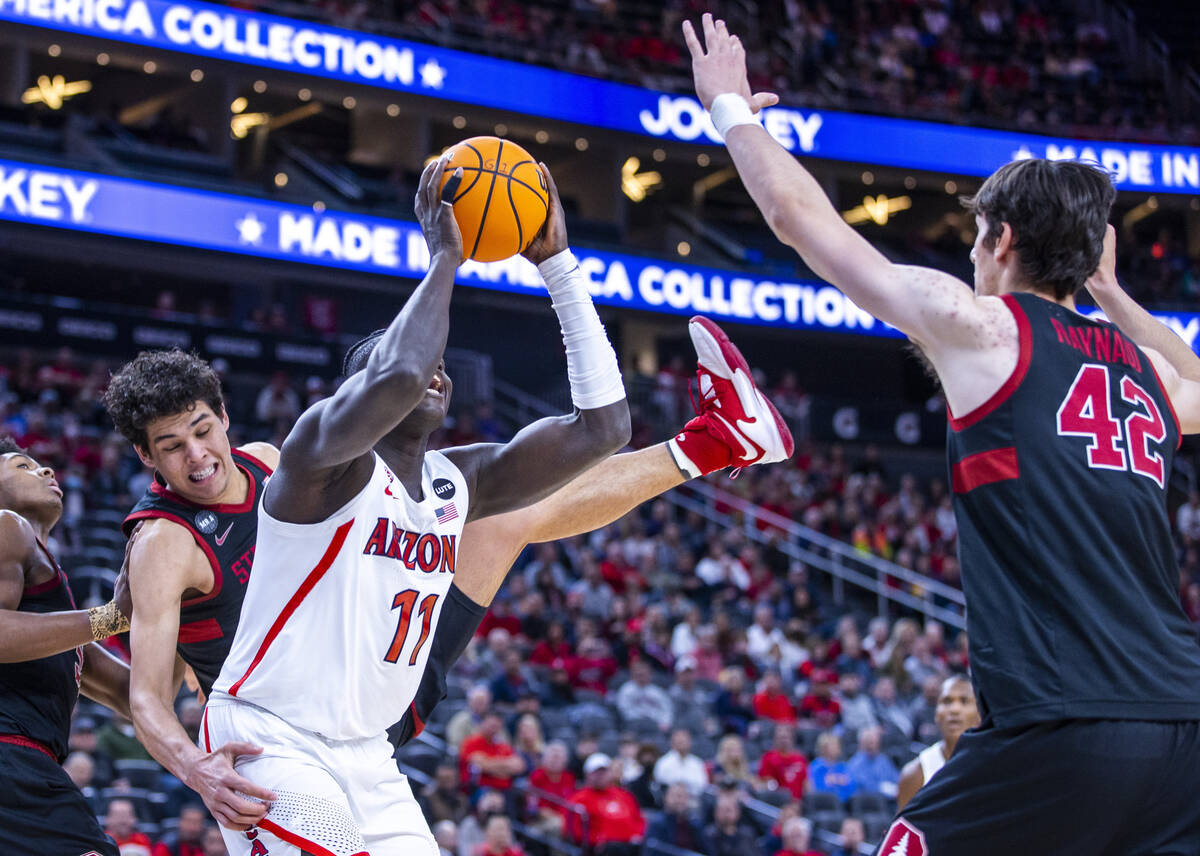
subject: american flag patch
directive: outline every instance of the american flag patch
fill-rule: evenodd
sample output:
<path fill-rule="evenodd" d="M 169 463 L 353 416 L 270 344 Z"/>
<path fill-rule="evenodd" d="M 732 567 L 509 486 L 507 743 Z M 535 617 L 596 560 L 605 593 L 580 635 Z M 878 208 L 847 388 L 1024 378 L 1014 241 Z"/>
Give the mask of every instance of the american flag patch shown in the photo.
<path fill-rule="evenodd" d="M 446 505 L 435 510 L 435 515 L 439 523 L 444 523 L 458 518 L 458 514 L 454 503 L 451 502 Z"/>

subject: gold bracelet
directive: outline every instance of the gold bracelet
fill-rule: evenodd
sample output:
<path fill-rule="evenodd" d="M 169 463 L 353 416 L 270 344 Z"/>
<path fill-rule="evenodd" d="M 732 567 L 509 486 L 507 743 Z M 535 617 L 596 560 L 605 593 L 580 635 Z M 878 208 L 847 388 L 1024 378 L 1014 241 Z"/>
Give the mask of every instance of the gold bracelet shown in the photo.
<path fill-rule="evenodd" d="M 88 616 L 93 639 L 98 642 L 103 640 L 113 635 L 128 631 L 130 627 L 129 617 L 125 616 L 115 602 L 111 601 L 101 606 L 94 607 L 88 610 Z"/>

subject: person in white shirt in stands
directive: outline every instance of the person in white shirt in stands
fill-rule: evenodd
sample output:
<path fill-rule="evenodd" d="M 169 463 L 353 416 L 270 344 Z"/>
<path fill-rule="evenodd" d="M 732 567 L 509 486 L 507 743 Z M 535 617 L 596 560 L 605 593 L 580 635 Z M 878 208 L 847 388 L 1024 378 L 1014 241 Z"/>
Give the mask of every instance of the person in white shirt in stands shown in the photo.
<path fill-rule="evenodd" d="M 670 729 L 674 715 L 672 702 L 666 691 L 653 683 L 650 666 L 643 660 L 635 660 L 630 667 L 630 679 L 619 688 L 616 698 L 616 705 L 623 719 L 627 724 L 633 720 L 650 720 L 656 723 L 662 732 L 666 732 Z"/>
<path fill-rule="evenodd" d="M 697 756 L 691 753 L 691 733 L 684 729 L 676 729 L 671 735 L 671 749 L 659 759 L 654 768 L 654 781 L 666 787 L 676 783 L 685 784 L 693 798 L 697 797 L 708 784 L 708 776 L 704 762 Z"/>
<path fill-rule="evenodd" d="M 746 633 L 747 645 L 747 654 L 757 663 L 761 663 L 767 660 L 772 648 L 777 645 L 781 647 L 787 643 L 782 630 L 776 626 L 773 608 L 768 604 L 760 604 L 755 608 L 754 617 L 754 622 L 748 629 Z"/>

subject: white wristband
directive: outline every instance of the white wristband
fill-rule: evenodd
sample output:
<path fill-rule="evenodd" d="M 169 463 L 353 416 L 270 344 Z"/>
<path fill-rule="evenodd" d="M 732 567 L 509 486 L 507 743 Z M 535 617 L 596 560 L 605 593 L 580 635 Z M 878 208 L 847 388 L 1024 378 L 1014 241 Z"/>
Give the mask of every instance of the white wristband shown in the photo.
<path fill-rule="evenodd" d="M 761 124 L 759 116 L 752 111 L 748 102 L 740 95 L 736 93 L 723 93 L 714 99 L 710 113 L 713 124 L 721 137 L 725 138 L 729 130 L 734 126 L 752 124 L 757 125 Z"/>
<path fill-rule="evenodd" d="M 585 279 L 573 254 L 568 248 L 543 262 L 538 266 L 552 300 L 552 305 L 560 321 L 567 358 L 568 377 L 574 406 L 581 410 L 594 409 L 612 404 L 625 398 L 625 391 L 616 356 L 587 289 Z"/>

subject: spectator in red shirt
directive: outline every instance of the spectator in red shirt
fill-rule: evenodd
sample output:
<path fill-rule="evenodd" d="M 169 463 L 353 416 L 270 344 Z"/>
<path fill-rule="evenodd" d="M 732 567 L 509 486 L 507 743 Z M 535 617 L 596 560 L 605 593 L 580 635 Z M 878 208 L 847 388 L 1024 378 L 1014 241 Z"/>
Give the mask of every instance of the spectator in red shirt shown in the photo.
<path fill-rule="evenodd" d="M 575 814 L 571 814 L 569 825 L 574 841 L 588 844 L 597 856 L 636 856 L 640 851 L 640 844 L 645 832 L 645 820 L 633 795 L 612 783 L 611 758 L 601 753 L 593 753 L 584 764 L 585 786 L 572 797 L 570 802 L 581 807 L 587 816 L 587 838 L 585 843 L 580 818 Z"/>
<path fill-rule="evenodd" d="M 510 635 L 515 637 L 522 632 L 522 626 L 521 619 L 512 612 L 511 605 L 507 597 L 497 597 L 493 602 L 488 612 L 481 621 L 475 633 L 477 637 L 487 637 L 491 630 L 498 627 L 506 630 Z"/>
<path fill-rule="evenodd" d="M 577 689 L 585 689 L 606 695 L 609 681 L 619 670 L 618 662 L 609 654 L 607 644 L 598 637 L 593 637 L 581 643 L 579 656 L 569 660 L 567 666 L 572 686 Z"/>
<path fill-rule="evenodd" d="M 568 753 L 566 745 L 560 741 L 552 741 L 544 749 L 540 766 L 532 771 L 529 781 L 531 786 L 563 801 L 569 800 L 577 791 L 575 776 L 567 769 Z M 568 811 L 566 806 L 540 797 L 531 800 L 531 808 L 537 815 L 536 824 L 540 829 L 559 837 L 563 831 Z"/>
<path fill-rule="evenodd" d="M 464 740 L 460 748 L 460 774 L 464 785 L 506 790 L 511 787 L 513 779 L 525 771 L 525 763 L 501 736 L 502 720 L 499 714 L 490 710 L 483 718 L 478 731 Z"/>
<path fill-rule="evenodd" d="M 777 723 L 773 733 L 772 748 L 765 753 L 760 762 L 758 773 L 759 778 L 768 783 L 773 782 L 779 787 L 786 788 L 798 799 L 802 798 L 808 769 L 808 763 L 804 755 L 795 749 L 795 735 L 794 726 L 788 723 Z"/>
<path fill-rule="evenodd" d="M 819 669 L 813 672 L 810 691 L 803 699 L 800 706 L 800 715 L 802 719 L 810 720 L 822 728 L 831 728 L 839 723 L 841 711 L 840 704 L 833 696 L 833 687 L 838 680 L 835 672 Z"/>
<path fill-rule="evenodd" d="M 485 829 L 485 840 L 477 856 L 525 856 L 524 851 L 514 842 L 511 824 L 508 818 L 502 815 L 493 815 L 487 822 Z"/>
<path fill-rule="evenodd" d="M 153 845 L 149 837 L 137 829 L 138 820 L 132 801 L 122 798 L 113 798 L 106 808 L 105 831 L 115 841 L 122 856 L 168 856 L 168 850 L 160 845 Z"/>
<path fill-rule="evenodd" d="M 825 856 L 820 852 L 809 848 L 812 826 L 811 821 L 801 817 L 793 817 L 786 821 L 782 828 L 782 848 L 774 856 Z"/>
<path fill-rule="evenodd" d="M 754 697 L 753 707 L 756 715 L 760 718 L 768 719 L 777 722 L 795 722 L 797 718 L 796 711 L 786 694 L 782 690 L 782 679 L 780 674 L 775 668 L 766 671 L 758 693 Z"/>
<path fill-rule="evenodd" d="M 545 637 L 538 641 L 528 658 L 530 663 L 539 666 L 549 666 L 557 659 L 565 659 L 571 656 L 571 648 L 565 637 L 565 629 L 562 621 L 553 621 L 548 624 Z"/>

